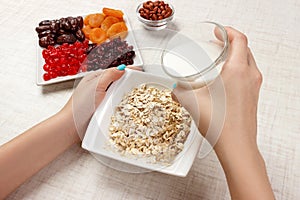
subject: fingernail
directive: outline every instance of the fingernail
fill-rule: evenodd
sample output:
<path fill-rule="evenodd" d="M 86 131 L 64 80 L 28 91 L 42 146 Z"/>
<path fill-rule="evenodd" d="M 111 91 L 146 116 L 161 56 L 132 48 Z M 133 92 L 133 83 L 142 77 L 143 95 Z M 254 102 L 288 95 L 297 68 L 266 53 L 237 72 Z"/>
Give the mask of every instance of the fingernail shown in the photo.
<path fill-rule="evenodd" d="M 122 64 L 118 66 L 117 69 L 122 71 L 125 70 L 126 66 L 125 64 Z"/>
<path fill-rule="evenodd" d="M 172 87 L 173 87 L 174 90 L 177 86 L 177 84 L 175 82 Z"/>

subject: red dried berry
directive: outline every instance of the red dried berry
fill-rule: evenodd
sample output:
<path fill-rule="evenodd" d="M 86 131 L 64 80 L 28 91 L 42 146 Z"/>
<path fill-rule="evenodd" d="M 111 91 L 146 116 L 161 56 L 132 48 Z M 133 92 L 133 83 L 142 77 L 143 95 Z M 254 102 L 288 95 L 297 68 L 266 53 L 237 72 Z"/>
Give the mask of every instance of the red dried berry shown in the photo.
<path fill-rule="evenodd" d="M 78 41 L 73 44 L 69 44 L 65 43 L 60 46 L 56 47 L 52 46 L 48 46 L 48 48 L 43 50 L 42 54 L 46 64 L 43 66 L 43 70 L 47 72 L 43 75 L 44 80 L 47 81 L 51 79 L 53 79 L 59 76 L 76 75 L 78 72 L 81 64 L 85 59 L 87 55 L 87 51 L 89 47 L 88 43 L 88 39 L 83 42 L 78 42 Z M 86 68 L 85 66 L 85 70 L 86 72 Z"/>
<path fill-rule="evenodd" d="M 50 80 L 51 78 L 49 74 L 47 73 L 46 72 L 43 76 L 43 79 L 46 81 Z"/>

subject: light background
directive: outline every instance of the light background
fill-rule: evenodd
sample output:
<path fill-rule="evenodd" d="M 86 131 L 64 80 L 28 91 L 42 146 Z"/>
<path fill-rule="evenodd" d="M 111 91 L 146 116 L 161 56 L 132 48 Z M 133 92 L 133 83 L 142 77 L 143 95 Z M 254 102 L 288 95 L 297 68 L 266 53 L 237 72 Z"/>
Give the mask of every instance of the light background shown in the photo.
<path fill-rule="evenodd" d="M 277 199 L 286 199 L 293 200 L 300 199 L 299 189 L 300 183 L 300 45 L 300 0 L 226 0 L 192 1 L 172 0 L 176 10 L 174 22 L 179 29 L 202 20 L 211 20 L 235 27 L 245 33 L 249 39 L 249 45 L 252 49 L 258 65 L 262 72 L 264 77 L 259 104 L 258 121 L 259 125 L 258 136 L 259 147 L 265 159 L 270 180 Z M 34 30 L 41 19 L 53 19 L 65 16 L 73 16 L 95 12 L 103 5 L 122 8 L 126 11 L 133 28 L 141 28 L 141 24 L 136 20 L 135 11 L 139 1 L 119 0 L 75 0 L 71 1 L 53 0 L 16 0 L 10 1 L 0 0 L 0 144 L 3 144 L 40 121 L 50 116 L 59 110 L 71 95 L 73 83 L 69 82 L 46 87 L 39 87 L 35 85 L 36 66 L 36 52 L 37 36 Z M 113 170 L 100 164 L 88 153 L 81 149 L 79 145 L 73 147 L 63 154 L 10 195 L 7 199 L 131 199 L 229 199 L 229 194 L 222 169 L 214 153 L 210 153 L 204 160 L 196 159 L 188 176 L 184 178 L 180 178 L 153 172 L 146 174 L 129 174 Z M 197 31 L 191 28 L 191 32 Z"/>

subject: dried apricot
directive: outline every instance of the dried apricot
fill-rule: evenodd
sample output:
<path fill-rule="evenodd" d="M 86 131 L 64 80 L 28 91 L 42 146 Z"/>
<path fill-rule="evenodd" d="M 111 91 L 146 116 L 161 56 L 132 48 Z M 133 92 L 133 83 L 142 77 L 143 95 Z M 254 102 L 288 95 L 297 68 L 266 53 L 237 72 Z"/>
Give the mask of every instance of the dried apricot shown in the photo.
<path fill-rule="evenodd" d="M 90 26 L 94 28 L 96 28 L 100 27 L 100 26 L 103 21 L 105 17 L 103 14 L 95 13 L 97 14 L 93 14 L 89 17 L 89 21 L 88 21 Z"/>
<path fill-rule="evenodd" d="M 111 16 L 107 16 L 101 24 L 101 30 L 102 28 L 105 32 L 106 31 L 114 24 L 120 21 L 118 18 Z"/>
<path fill-rule="evenodd" d="M 83 32 L 86 38 L 89 39 L 90 37 L 90 33 L 92 29 L 88 24 L 86 27 L 85 25 L 82 29 Z"/>
<path fill-rule="evenodd" d="M 90 39 L 93 43 L 97 43 L 98 44 L 103 42 L 107 39 L 106 32 L 104 31 L 100 28 L 93 28 L 90 33 Z"/>
<path fill-rule="evenodd" d="M 91 14 L 87 15 L 84 19 L 84 25 L 88 25 L 89 23 L 89 18 L 94 14 Z"/>
<path fill-rule="evenodd" d="M 125 23 L 126 22 L 120 22 L 113 24 L 107 31 L 107 37 L 109 38 L 113 38 L 118 37 L 125 38 L 127 35 L 127 31 L 128 29 Z"/>
<path fill-rule="evenodd" d="M 104 14 L 108 16 L 112 16 L 122 19 L 124 14 L 121 10 L 117 10 L 109 8 L 103 8 L 103 10 L 102 10 Z"/>

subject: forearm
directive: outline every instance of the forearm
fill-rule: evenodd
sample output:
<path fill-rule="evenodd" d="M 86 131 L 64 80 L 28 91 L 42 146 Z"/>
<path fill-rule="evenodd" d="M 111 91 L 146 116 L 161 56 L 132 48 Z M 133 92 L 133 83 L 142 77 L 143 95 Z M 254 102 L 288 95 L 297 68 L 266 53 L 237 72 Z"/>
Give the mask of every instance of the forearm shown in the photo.
<path fill-rule="evenodd" d="M 245 143 L 242 141 L 224 141 L 224 137 L 223 139 L 222 136 L 215 147 L 215 150 L 225 173 L 229 188 L 232 199 L 237 199 L 241 200 L 248 199 L 250 200 L 255 199 L 259 200 L 260 199 L 275 199 L 268 179 L 264 161 L 257 147 L 256 143 Z"/>
<path fill-rule="evenodd" d="M 0 147 L 0 199 L 2 199 L 20 185 L 27 179 L 33 175 L 53 160 L 60 154 L 73 144 L 80 141 L 78 136 L 77 136 L 72 116 L 70 116 L 66 113 L 61 112 L 42 122 Z"/>

